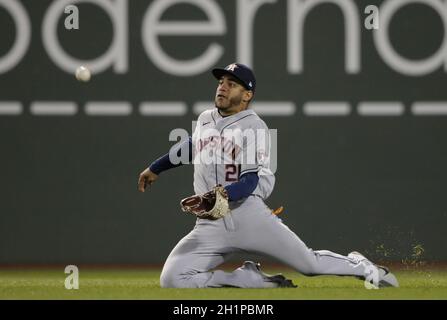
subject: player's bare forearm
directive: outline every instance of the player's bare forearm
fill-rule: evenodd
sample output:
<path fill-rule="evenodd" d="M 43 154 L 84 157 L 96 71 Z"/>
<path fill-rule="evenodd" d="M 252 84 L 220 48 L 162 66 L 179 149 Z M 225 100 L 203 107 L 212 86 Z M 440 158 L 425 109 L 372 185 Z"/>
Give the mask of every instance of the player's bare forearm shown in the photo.
<path fill-rule="evenodd" d="M 158 175 L 154 173 L 148 168 L 145 169 L 145 170 L 140 173 L 138 181 L 138 189 L 140 192 L 144 192 L 147 187 L 149 186 L 158 179 Z"/>

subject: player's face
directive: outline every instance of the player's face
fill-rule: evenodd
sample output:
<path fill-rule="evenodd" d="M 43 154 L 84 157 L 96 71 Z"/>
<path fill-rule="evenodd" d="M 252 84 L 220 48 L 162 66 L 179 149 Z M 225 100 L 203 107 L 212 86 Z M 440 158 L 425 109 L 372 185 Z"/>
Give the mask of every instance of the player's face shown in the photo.
<path fill-rule="evenodd" d="M 235 78 L 229 75 L 224 75 L 219 81 L 216 92 L 215 100 L 215 104 L 218 109 L 226 114 L 232 114 L 241 111 L 245 108 L 245 104 L 242 104 L 244 97 L 247 93 L 247 90 L 240 84 L 239 84 Z"/>

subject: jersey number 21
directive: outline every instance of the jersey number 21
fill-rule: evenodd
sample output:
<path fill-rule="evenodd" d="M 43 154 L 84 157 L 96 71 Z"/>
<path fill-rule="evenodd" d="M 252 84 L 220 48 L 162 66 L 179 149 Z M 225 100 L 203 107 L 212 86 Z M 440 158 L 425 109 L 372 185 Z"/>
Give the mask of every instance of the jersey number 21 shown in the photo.
<path fill-rule="evenodd" d="M 231 164 L 227 164 L 226 166 L 225 164 L 225 181 L 230 182 L 238 181 L 239 174 L 240 170 L 240 165 Z"/>

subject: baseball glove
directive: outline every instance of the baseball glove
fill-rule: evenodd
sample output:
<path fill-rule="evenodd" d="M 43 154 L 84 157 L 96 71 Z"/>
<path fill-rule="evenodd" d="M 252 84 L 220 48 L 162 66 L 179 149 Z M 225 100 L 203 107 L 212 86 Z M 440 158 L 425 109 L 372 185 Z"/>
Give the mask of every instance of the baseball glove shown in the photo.
<path fill-rule="evenodd" d="M 203 194 L 194 195 L 181 200 L 180 204 L 183 211 L 193 214 L 202 219 L 216 220 L 223 217 L 229 213 L 228 195 L 227 195 L 226 191 L 222 186 L 218 185 L 208 192 Z"/>

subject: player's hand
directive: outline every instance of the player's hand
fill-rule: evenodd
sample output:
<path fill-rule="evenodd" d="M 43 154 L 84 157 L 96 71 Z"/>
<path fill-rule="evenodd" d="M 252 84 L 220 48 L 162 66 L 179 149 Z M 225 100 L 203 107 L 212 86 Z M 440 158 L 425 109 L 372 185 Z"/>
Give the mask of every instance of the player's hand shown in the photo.
<path fill-rule="evenodd" d="M 147 187 L 151 185 L 152 183 L 158 179 L 158 175 L 154 173 L 148 168 L 142 172 L 140 173 L 138 181 L 138 189 L 140 192 L 144 192 L 146 188 Z"/>

